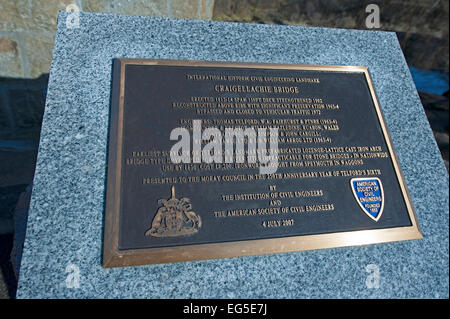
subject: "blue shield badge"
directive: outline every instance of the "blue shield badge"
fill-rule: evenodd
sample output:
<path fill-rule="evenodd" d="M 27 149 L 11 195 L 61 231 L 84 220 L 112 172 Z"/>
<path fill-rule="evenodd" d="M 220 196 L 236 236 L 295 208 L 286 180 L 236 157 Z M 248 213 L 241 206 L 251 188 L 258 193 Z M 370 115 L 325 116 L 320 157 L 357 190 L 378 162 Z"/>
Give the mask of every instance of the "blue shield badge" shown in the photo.
<path fill-rule="evenodd" d="M 366 178 L 353 178 L 350 182 L 353 193 L 355 198 L 363 212 L 368 216 L 375 221 L 379 220 L 382 214 L 384 206 L 384 193 L 381 181 L 379 178 L 373 177 L 368 177 Z"/>

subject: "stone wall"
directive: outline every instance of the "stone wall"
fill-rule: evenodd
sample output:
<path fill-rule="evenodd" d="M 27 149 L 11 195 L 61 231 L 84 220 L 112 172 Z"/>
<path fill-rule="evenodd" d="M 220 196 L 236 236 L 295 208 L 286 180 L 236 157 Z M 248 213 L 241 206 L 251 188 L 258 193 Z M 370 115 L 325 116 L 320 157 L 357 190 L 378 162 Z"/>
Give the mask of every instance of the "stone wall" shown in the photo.
<path fill-rule="evenodd" d="M 122 0 L 0 0 L 0 77 L 38 78 L 42 73 L 48 73 L 51 60 L 51 56 L 56 28 L 57 13 L 61 10 L 65 10 L 69 4 L 76 4 L 81 11 L 113 13 L 135 15 L 162 16 L 196 19 L 212 19 L 213 0 L 136 0 L 132 1 Z"/>

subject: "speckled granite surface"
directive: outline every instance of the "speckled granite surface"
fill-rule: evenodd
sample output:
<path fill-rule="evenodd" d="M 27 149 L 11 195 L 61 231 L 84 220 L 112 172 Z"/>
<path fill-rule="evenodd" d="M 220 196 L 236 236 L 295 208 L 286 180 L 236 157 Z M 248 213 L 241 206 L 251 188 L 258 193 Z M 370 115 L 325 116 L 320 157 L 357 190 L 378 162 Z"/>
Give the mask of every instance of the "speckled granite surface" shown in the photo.
<path fill-rule="evenodd" d="M 50 75 L 47 99 L 25 245 L 17 294 L 18 298 L 63 297 L 202 298 L 310 298 L 449 297 L 448 252 L 448 175 L 441 158 L 395 35 L 390 33 L 282 26 L 196 21 L 81 13 L 79 29 L 66 29 L 65 24 L 66 13 L 60 13 Z M 108 118 L 112 61 L 114 57 L 204 60 L 221 61 L 291 63 L 300 64 L 357 65 L 368 66 L 405 176 L 424 236 L 422 240 L 354 247 L 261 256 L 123 268 L 103 269 L 101 265 Z M 367 264 L 377 264 L 380 270 L 380 288 L 368 289 L 365 284 Z M 75 271 L 67 266 L 72 264 L 79 268 L 80 288 L 67 288 L 66 279 Z"/>

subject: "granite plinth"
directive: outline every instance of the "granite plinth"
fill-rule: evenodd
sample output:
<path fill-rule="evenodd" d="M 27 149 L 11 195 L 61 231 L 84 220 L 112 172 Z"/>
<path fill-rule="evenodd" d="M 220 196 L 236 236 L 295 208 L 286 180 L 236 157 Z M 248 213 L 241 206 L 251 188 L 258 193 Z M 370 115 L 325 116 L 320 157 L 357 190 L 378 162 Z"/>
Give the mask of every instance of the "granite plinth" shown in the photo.
<path fill-rule="evenodd" d="M 396 37 L 395 33 L 286 26 L 264 25 L 81 13 L 80 28 L 66 28 L 66 13 L 62 12 L 59 17 L 28 223 L 17 294 L 18 298 L 296 298 L 448 298 L 449 289 L 448 254 L 448 176 Z M 412 200 L 424 238 L 420 240 L 292 253 L 134 267 L 105 269 L 101 266 L 103 233 L 105 188 L 112 62 L 115 57 L 218 61 L 368 66 Z M 380 271 L 380 287 L 371 289 L 366 286 L 368 264 L 376 264 Z M 79 270 L 79 289 L 65 282 Z"/>

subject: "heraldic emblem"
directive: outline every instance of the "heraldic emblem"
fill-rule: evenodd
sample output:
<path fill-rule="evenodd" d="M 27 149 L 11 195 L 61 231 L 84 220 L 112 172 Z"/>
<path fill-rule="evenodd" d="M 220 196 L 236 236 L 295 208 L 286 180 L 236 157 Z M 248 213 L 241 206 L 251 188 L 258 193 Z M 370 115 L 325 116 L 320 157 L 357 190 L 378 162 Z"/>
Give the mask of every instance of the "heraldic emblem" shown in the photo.
<path fill-rule="evenodd" d="M 380 179 L 376 177 L 369 177 L 367 178 L 353 178 L 350 182 L 353 193 L 355 198 L 363 212 L 369 217 L 376 222 L 379 220 L 383 212 L 384 204 L 384 193 L 382 184 Z"/>
<path fill-rule="evenodd" d="M 153 219 L 151 227 L 145 234 L 146 236 L 161 237 L 173 237 L 189 235 L 197 233 L 201 226 L 201 217 L 191 210 L 192 206 L 190 202 L 189 198 L 185 198 L 177 199 L 175 195 L 175 187 L 172 185 L 171 192 L 171 196 L 168 200 L 162 199 L 158 200 L 158 204 L 161 205 Z"/>

